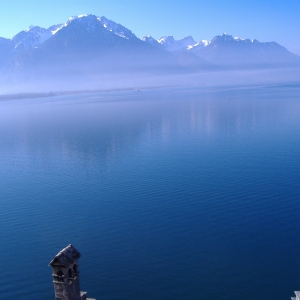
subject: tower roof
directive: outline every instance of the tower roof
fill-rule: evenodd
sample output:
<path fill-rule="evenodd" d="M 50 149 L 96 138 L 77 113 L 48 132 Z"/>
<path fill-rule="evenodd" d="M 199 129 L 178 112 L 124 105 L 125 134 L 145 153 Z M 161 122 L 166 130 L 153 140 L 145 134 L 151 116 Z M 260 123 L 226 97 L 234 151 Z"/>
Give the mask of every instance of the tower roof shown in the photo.
<path fill-rule="evenodd" d="M 50 263 L 49 265 L 53 266 L 54 265 L 63 265 L 67 267 L 67 266 L 72 264 L 76 261 L 81 257 L 81 255 L 70 243 L 66 248 L 62 249 L 53 259 Z"/>

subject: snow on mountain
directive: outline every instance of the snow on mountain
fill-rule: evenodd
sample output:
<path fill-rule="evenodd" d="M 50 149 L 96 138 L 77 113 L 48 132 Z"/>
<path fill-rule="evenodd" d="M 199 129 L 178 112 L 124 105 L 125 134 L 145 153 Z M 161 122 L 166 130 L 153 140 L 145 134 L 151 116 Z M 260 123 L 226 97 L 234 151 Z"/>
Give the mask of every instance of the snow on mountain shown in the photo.
<path fill-rule="evenodd" d="M 215 43 L 234 42 L 251 44 L 260 44 L 260 42 L 255 39 L 254 40 L 239 38 L 241 37 L 233 37 L 233 36 L 226 33 L 224 33 L 221 35 L 215 36 L 210 43 L 214 44 Z"/>
<path fill-rule="evenodd" d="M 142 38 L 142 42 L 143 41 L 154 46 L 161 46 L 166 50 L 170 52 L 186 51 L 194 49 L 201 49 L 208 46 L 211 42 L 207 40 L 201 40 L 200 42 L 196 43 L 196 41 L 191 37 L 193 36 L 188 36 L 179 40 L 175 40 L 173 36 L 165 36 L 156 41 L 152 36 L 147 36 Z"/>
<path fill-rule="evenodd" d="M 3 71 L 4 76 L 9 80 L 15 82 L 44 82 L 62 85 L 64 81 L 81 83 L 82 82 L 88 82 L 92 78 L 101 78 L 107 74 L 113 75 L 130 74 L 138 78 L 140 73 L 158 74 L 184 71 L 189 70 L 190 66 L 186 65 L 182 66 L 174 56 L 166 51 L 148 45 L 136 37 L 131 32 L 121 25 L 109 21 L 109 20 L 101 18 L 102 22 L 95 15 L 84 15 L 82 16 L 72 17 L 65 23 L 61 26 L 57 26 L 48 30 L 53 35 L 43 43 L 29 51 L 24 51 L 8 58 L 4 64 Z M 106 28 L 102 23 L 107 24 Z"/>
<path fill-rule="evenodd" d="M 211 41 L 202 40 L 197 43 L 190 35 L 179 40 L 175 40 L 173 36 L 165 36 L 156 41 L 151 35 L 139 39 L 128 29 L 122 25 L 106 18 L 88 14 L 70 17 L 65 23 L 52 26 L 46 29 L 38 26 L 32 26 L 16 35 L 11 39 L 0 39 L 0 69 L 5 67 L 10 72 L 27 74 L 27 70 L 34 69 L 49 75 L 50 71 L 54 73 L 61 69 L 82 71 L 91 72 L 90 70 L 102 69 L 111 70 L 112 66 L 121 70 L 129 70 L 138 69 L 142 67 L 150 69 L 161 68 L 170 69 L 175 68 L 198 69 L 228 66 L 272 66 L 286 63 L 291 64 L 299 62 L 299 57 L 288 52 L 285 48 L 274 42 L 268 43 L 261 43 L 256 40 L 244 39 L 224 33 L 215 37 Z M 73 65 L 75 57 L 77 64 Z"/>
<path fill-rule="evenodd" d="M 134 45 L 136 41 L 142 43 L 139 39 L 135 38 L 134 42 L 128 39 L 116 34 L 112 31 L 108 30 L 103 25 L 97 16 L 89 14 L 83 15 L 70 17 L 67 22 L 56 28 L 58 29 L 52 28 L 53 36 L 39 47 L 44 53 L 48 52 L 48 55 L 52 55 L 51 52 L 55 53 L 59 56 L 59 52 L 65 52 L 72 53 L 72 55 L 79 56 L 90 51 L 98 53 L 108 47 L 123 46 L 131 44 Z"/>
<path fill-rule="evenodd" d="M 57 24 L 59 25 L 54 25 L 50 26 L 47 30 L 51 31 L 52 35 L 56 34 L 59 30 L 65 26 L 65 24 Z"/>
<path fill-rule="evenodd" d="M 165 36 L 161 38 L 158 41 L 163 47 L 166 50 L 172 52 L 174 52 L 186 50 L 191 46 L 195 44 L 196 44 L 195 40 L 190 36 L 185 37 L 179 40 L 175 40 L 173 36 Z"/>
<path fill-rule="evenodd" d="M 97 18 L 101 23 L 108 31 L 112 32 L 117 35 L 123 38 L 130 39 L 135 39 L 136 37 L 131 31 L 122 25 L 113 21 L 109 20 L 103 16 Z"/>
<path fill-rule="evenodd" d="M 221 40 L 226 42 L 233 41 L 234 41 L 234 40 L 233 36 L 226 33 L 221 34 L 223 35 L 219 35 L 213 38 L 211 42 L 213 43 L 214 42 L 217 40 Z M 238 39 L 240 38 L 236 39 L 236 41 L 240 40 Z"/>
<path fill-rule="evenodd" d="M 64 24 L 53 25 L 46 29 L 38 26 L 31 26 L 27 29 L 20 32 L 12 38 L 13 46 L 13 51 L 23 51 L 31 49 L 36 47 L 42 44 L 58 32 L 63 28 L 66 27 L 73 22 L 77 22 L 84 25 L 88 31 L 92 31 L 100 23 L 96 16 L 84 14 L 83 15 L 75 16 L 70 17 L 67 22 L 63 23 Z"/>
<path fill-rule="evenodd" d="M 228 66 L 253 66 L 287 65 L 294 62 L 299 64 L 299 57 L 291 53 L 285 48 L 275 42 L 260 42 L 256 40 L 245 39 L 233 36 L 225 33 L 221 35 L 215 36 L 211 41 L 206 44 L 201 44 L 190 47 L 188 51 L 206 60 L 219 65 Z"/>
<path fill-rule="evenodd" d="M 100 23 L 98 19 L 95 15 L 88 14 L 84 14 L 82 15 L 70 17 L 63 27 L 66 27 L 71 24 L 76 24 L 83 27 L 89 32 L 91 33 L 92 32 L 98 27 Z"/>
<path fill-rule="evenodd" d="M 102 17 L 98 17 L 94 15 L 90 14 L 81 14 L 83 15 L 74 16 L 70 17 L 66 23 L 52 26 L 53 27 L 48 28 L 49 31 L 50 29 L 53 35 L 57 33 L 58 31 L 67 26 L 71 23 L 75 21 L 81 23 L 82 26 L 84 24 L 89 31 L 93 31 L 98 22 L 108 31 L 113 33 L 123 38 L 128 39 L 136 39 L 137 37 L 128 29 L 122 25 L 113 21 L 110 20 L 103 16 Z"/>
<path fill-rule="evenodd" d="M 67 26 L 73 21 L 76 20 L 74 21 L 78 20 L 83 19 L 87 26 L 88 28 L 91 24 L 91 21 L 92 19 L 95 20 L 95 16 L 93 15 L 84 14 L 76 16 L 71 16 L 68 20 L 67 22 L 61 24 L 55 25 L 50 26 L 47 30 L 53 35 L 55 35 L 58 31 Z"/>
<path fill-rule="evenodd" d="M 48 30 L 44 28 L 37 26 L 30 26 L 29 28 L 23 31 L 22 31 L 13 37 L 12 39 L 14 46 L 14 50 L 17 51 L 22 51 L 26 50 L 31 49 L 41 44 L 46 40 L 50 38 L 52 35 L 51 31 Z"/>
<path fill-rule="evenodd" d="M 146 36 L 141 39 L 142 41 L 147 43 L 153 46 L 161 48 L 163 47 L 158 41 L 151 36 Z"/>
<path fill-rule="evenodd" d="M 207 40 L 201 40 L 201 41 L 193 45 L 189 46 L 188 45 L 188 50 L 197 49 L 201 49 L 208 46 L 211 42 Z"/>

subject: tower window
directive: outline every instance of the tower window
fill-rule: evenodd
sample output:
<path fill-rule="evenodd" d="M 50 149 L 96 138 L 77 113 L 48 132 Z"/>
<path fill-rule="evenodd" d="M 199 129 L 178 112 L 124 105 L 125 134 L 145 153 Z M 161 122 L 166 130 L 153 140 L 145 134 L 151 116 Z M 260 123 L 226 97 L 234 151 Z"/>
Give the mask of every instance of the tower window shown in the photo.
<path fill-rule="evenodd" d="M 57 278 L 59 282 L 63 282 L 64 280 L 63 276 L 64 278 L 63 272 L 59 270 L 58 272 L 57 270 L 57 274 L 58 278 Z"/>
<path fill-rule="evenodd" d="M 77 276 L 78 271 L 77 270 L 77 266 L 75 263 L 73 267 L 74 276 Z"/>
<path fill-rule="evenodd" d="M 69 269 L 68 272 L 69 279 L 72 280 L 73 278 L 73 274 L 71 269 Z"/>

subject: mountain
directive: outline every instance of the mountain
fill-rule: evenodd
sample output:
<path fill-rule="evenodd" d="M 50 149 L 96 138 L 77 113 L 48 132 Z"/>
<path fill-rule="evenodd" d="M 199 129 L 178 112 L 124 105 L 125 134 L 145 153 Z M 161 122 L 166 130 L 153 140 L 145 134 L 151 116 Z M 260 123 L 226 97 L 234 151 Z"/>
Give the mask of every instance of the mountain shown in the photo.
<path fill-rule="evenodd" d="M 109 20 L 103 16 L 99 18 L 98 19 L 101 23 L 108 31 L 112 32 L 117 35 L 124 38 L 129 39 L 137 39 L 137 37 L 128 29 L 120 24 L 113 21 Z"/>
<path fill-rule="evenodd" d="M 162 44 L 161 44 L 156 40 L 152 37 L 150 36 L 146 36 L 142 38 L 142 42 L 143 41 L 146 43 L 159 48 L 162 49 L 164 48 Z"/>
<path fill-rule="evenodd" d="M 93 19 L 97 18 L 98 21 L 109 31 L 121 37 L 128 39 L 137 39 L 137 37 L 129 30 L 123 26 L 104 17 L 97 17 L 90 15 L 86 14 L 68 18 L 70 19 L 64 24 L 53 25 L 47 29 L 42 27 L 36 26 L 31 25 L 27 30 L 22 31 L 13 37 L 11 41 L 13 46 L 13 51 L 23 51 L 31 49 L 40 45 L 57 33 L 61 29 L 67 26 L 75 20 L 80 20 Z M 89 24 L 86 25 L 89 26 Z"/>
<path fill-rule="evenodd" d="M 12 83 L 38 86 L 45 83 L 56 88 L 69 88 L 67 82 L 70 88 L 88 86 L 97 86 L 100 82 L 104 82 L 110 78 L 123 84 L 129 80 L 136 83 L 149 78 L 163 78 L 172 77 L 183 74 L 194 74 L 200 71 L 208 71 L 232 68 L 256 68 L 294 65 L 299 64 L 299 57 L 275 42 L 261 43 L 255 40 L 236 38 L 225 33 L 215 37 L 211 41 L 203 40 L 197 43 L 190 35 L 177 41 L 173 36 L 165 36 L 157 40 L 150 36 L 139 39 L 133 32 L 122 25 L 106 18 L 92 15 L 82 15 L 69 18 L 65 23 L 44 28 L 37 26 L 31 26 L 27 29 L 17 34 L 11 39 L 0 38 L 0 85 Z"/>
<path fill-rule="evenodd" d="M 181 66 L 189 67 L 192 71 L 201 70 L 207 70 L 209 69 L 214 70 L 218 67 L 215 64 L 211 63 L 204 59 L 198 56 L 191 52 L 187 51 L 190 47 L 196 43 L 192 37 L 188 36 L 184 38 L 179 40 L 175 40 L 173 36 L 166 36 L 161 38 L 157 40 L 150 36 L 142 37 L 142 41 L 155 47 L 161 49 L 165 50 L 172 53 L 176 59 L 177 63 Z"/>
<path fill-rule="evenodd" d="M 3 38 L 0 38 L 0 69 L 2 68 L 5 63 L 8 59 L 9 55 L 13 48 L 13 44 L 12 40 Z"/>
<path fill-rule="evenodd" d="M 16 35 L 12 38 L 12 42 L 14 47 L 13 51 L 23 51 L 31 49 L 41 44 L 52 36 L 56 28 L 45 29 L 38 26 L 31 26 L 26 30 L 22 31 Z"/>
<path fill-rule="evenodd" d="M 278 66 L 291 65 L 300 62 L 300 57 L 289 52 L 287 49 L 275 42 L 268 42 L 262 43 L 256 40 L 243 39 L 224 33 L 213 38 L 211 42 L 204 44 L 197 44 L 189 48 L 189 51 L 210 62 L 220 65 L 237 67 L 242 66 L 246 67 L 269 66 Z"/>
<path fill-rule="evenodd" d="M 174 52 L 186 50 L 191 46 L 195 44 L 197 44 L 196 43 L 192 37 L 190 36 L 185 37 L 179 40 L 175 40 L 173 36 L 167 36 L 160 38 L 158 41 L 158 43 L 162 45 L 165 50 L 172 52 Z"/>
<path fill-rule="evenodd" d="M 17 56 L 42 44 L 56 33 L 64 24 L 60 24 L 58 25 L 54 25 L 48 28 L 48 29 L 37 26 L 32 25 L 27 29 L 22 31 L 15 35 L 12 39 L 8 39 L 0 38 L 0 69 L 1 69 Z"/>
<path fill-rule="evenodd" d="M 224 33 L 215 37 L 211 41 L 205 40 L 201 40 L 197 44 L 191 36 L 186 37 L 180 40 L 175 40 L 173 36 L 166 36 L 156 40 L 151 37 L 144 37 L 142 40 L 149 44 L 162 47 L 164 49 L 172 53 L 176 54 L 180 52 L 192 53 L 206 61 L 221 67 L 234 67 L 245 68 L 279 66 L 288 66 L 300 63 L 300 57 L 289 52 L 287 49 L 275 42 L 270 42 L 262 43 L 256 40 L 243 39 Z"/>
<path fill-rule="evenodd" d="M 82 15 L 77 17 L 72 17 L 65 23 L 49 30 L 35 29 L 35 34 L 29 37 L 28 32 L 32 32 L 34 28 L 19 35 L 24 49 L 7 62 L 5 69 L 6 80 L 14 82 L 62 82 L 72 79 L 78 83 L 96 81 L 100 78 L 116 75 L 127 74 L 157 74 L 162 75 L 190 71 L 194 71 L 195 66 L 190 66 L 169 52 L 150 45 L 137 38 L 131 31 L 122 26 L 103 17 L 99 18 L 93 15 Z M 142 75 L 138 75 L 139 79 Z"/>
<path fill-rule="evenodd" d="M 197 43 L 188 47 L 188 50 L 194 49 L 193 48 L 198 50 L 207 47 L 211 42 L 207 40 L 202 40 Z M 198 52 L 196 51 L 189 51 L 192 52 Z"/>

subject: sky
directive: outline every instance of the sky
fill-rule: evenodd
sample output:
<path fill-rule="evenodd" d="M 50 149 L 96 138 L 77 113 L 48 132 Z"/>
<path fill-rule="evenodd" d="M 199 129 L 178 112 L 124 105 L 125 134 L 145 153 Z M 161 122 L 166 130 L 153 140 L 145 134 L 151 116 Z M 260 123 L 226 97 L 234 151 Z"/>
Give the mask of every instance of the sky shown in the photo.
<path fill-rule="evenodd" d="M 243 38 L 256 39 L 262 42 L 275 41 L 284 46 L 293 53 L 300 55 L 300 0 L 219 0 L 108 0 L 0 0 L 0 37 L 11 38 L 16 34 L 32 25 L 37 25 L 43 27 L 48 27 L 52 25 L 66 22 L 69 17 L 87 13 L 106 17 L 127 27 L 139 38 L 150 35 L 157 39 L 163 36 L 173 35 L 176 40 L 191 34 L 196 41 L 203 39 L 211 40 L 215 36 L 225 32 L 229 34 Z"/>

